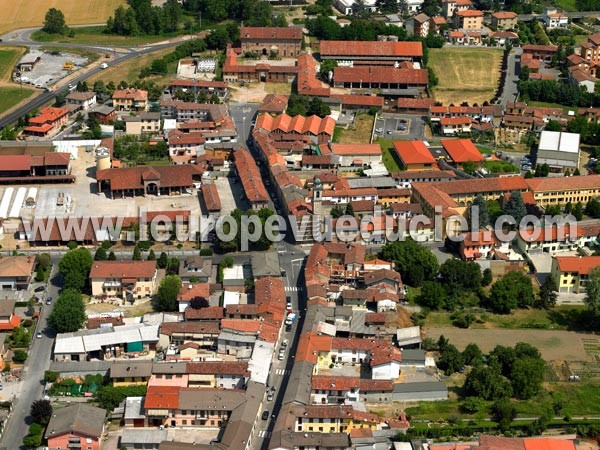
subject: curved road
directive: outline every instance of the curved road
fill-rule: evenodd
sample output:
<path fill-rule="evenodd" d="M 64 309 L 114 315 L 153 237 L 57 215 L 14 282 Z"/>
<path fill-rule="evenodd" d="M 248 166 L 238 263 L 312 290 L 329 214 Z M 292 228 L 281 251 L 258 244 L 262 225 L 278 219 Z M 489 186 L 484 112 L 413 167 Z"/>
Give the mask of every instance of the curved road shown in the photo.
<path fill-rule="evenodd" d="M 143 54 L 178 45 L 187 40 L 193 39 L 193 37 L 187 37 L 175 41 L 151 45 L 126 47 L 122 46 L 118 47 L 67 43 L 56 43 L 55 45 L 62 47 L 86 49 L 96 51 L 124 51 L 127 53 L 115 53 L 116 57 L 111 61 L 107 63 L 109 67 L 134 59 Z M 12 123 L 16 122 L 18 118 L 43 105 L 53 100 L 61 89 L 54 91 L 45 92 L 32 99 L 25 104 L 15 110 L 0 118 L 0 129 Z M 32 47 L 53 45 L 52 42 L 45 43 L 36 42 L 31 40 L 31 34 L 40 28 L 27 28 L 13 31 L 1 36 L 3 46 L 23 46 Z M 70 81 L 73 85 L 85 80 L 103 70 L 99 67 L 88 70 Z"/>

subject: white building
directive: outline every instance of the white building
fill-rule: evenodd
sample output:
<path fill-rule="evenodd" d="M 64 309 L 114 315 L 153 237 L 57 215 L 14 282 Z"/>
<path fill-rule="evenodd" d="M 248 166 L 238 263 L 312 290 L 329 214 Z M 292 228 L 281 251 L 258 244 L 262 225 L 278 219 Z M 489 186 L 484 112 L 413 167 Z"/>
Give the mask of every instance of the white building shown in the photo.
<path fill-rule="evenodd" d="M 568 27 L 568 17 L 564 14 L 556 10 L 558 9 L 547 9 L 545 14 L 542 18 L 545 24 L 548 29 L 560 28 L 564 28 Z"/>
<path fill-rule="evenodd" d="M 575 133 L 558 132 L 550 131 L 542 131 L 538 148 L 536 161 L 536 165 L 547 164 L 552 172 L 562 172 L 568 169 L 572 171 L 579 167 L 580 149 L 579 151 L 580 135 Z"/>

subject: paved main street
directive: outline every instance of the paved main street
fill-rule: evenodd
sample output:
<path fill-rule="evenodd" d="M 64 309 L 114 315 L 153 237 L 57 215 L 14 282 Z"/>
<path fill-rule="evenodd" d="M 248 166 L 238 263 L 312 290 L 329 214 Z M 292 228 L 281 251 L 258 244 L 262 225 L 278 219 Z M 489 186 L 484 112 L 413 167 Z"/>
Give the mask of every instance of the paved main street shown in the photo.
<path fill-rule="evenodd" d="M 30 347 L 22 376 L 22 380 L 19 384 L 11 415 L 4 428 L 4 432 L 0 441 L 0 450 L 14 450 L 20 448 L 23 439 L 27 434 L 29 424 L 28 419 L 31 404 L 42 397 L 44 373 L 49 367 L 54 338 L 54 333 L 48 328 L 48 319 L 53 307 L 53 302 L 50 306 L 45 304 L 45 298 L 50 297 L 57 299 L 59 287 L 56 283 L 57 264 L 54 263 L 50 278 L 53 281 L 48 283 L 40 316 Z M 34 335 L 38 332 L 42 332 L 42 339 L 37 339 Z M 32 290 L 41 284 L 36 283 L 31 286 Z"/>

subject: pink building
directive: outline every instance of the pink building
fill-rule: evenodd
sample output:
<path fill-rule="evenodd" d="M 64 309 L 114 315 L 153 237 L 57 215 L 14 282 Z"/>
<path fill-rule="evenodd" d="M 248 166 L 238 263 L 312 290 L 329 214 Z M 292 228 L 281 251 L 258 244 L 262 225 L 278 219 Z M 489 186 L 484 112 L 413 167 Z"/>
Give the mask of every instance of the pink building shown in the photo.
<path fill-rule="evenodd" d="M 64 408 L 55 410 L 47 428 L 45 437 L 48 443 L 47 447 L 51 449 L 57 449 L 78 448 L 88 450 L 99 450 L 100 446 L 100 442 L 104 429 L 106 410 L 85 404 L 75 404 Z"/>

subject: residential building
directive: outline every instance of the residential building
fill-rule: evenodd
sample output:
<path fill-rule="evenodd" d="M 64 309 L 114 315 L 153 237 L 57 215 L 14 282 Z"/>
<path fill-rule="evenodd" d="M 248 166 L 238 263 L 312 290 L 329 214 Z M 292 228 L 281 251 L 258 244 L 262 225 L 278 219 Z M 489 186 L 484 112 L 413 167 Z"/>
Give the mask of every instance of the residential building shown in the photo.
<path fill-rule="evenodd" d="M 228 86 L 227 83 L 220 81 L 211 81 L 200 79 L 189 80 L 187 79 L 177 79 L 172 81 L 169 87 L 169 91 L 171 95 L 175 95 L 177 91 L 182 91 L 186 92 L 189 91 L 193 92 L 197 95 L 203 93 L 210 97 L 215 93 L 220 100 L 227 99 L 229 94 Z"/>
<path fill-rule="evenodd" d="M 430 27 L 430 17 L 423 13 L 420 13 L 411 17 L 406 23 L 406 28 L 409 35 L 411 35 L 424 38 L 428 36 Z"/>
<path fill-rule="evenodd" d="M 439 121 L 441 129 L 443 135 L 447 136 L 450 135 L 454 135 L 458 133 L 470 133 L 472 128 L 472 119 L 468 116 L 460 116 L 458 117 L 442 117 Z"/>
<path fill-rule="evenodd" d="M 110 368 L 109 377 L 114 386 L 146 385 L 152 375 L 153 361 L 149 360 L 135 360 L 133 361 L 112 361 Z"/>
<path fill-rule="evenodd" d="M 287 108 L 288 102 L 288 97 L 284 95 L 278 94 L 267 94 L 258 109 L 258 114 L 267 113 L 275 115 L 279 115 L 284 113 Z"/>
<path fill-rule="evenodd" d="M 149 107 L 148 98 L 148 91 L 132 88 L 128 88 L 126 89 L 118 90 L 114 91 L 112 98 L 114 107 L 116 111 L 148 111 Z"/>
<path fill-rule="evenodd" d="M 491 15 L 491 25 L 498 30 L 513 30 L 517 28 L 518 24 L 517 13 L 510 11 L 497 11 Z"/>
<path fill-rule="evenodd" d="M 393 144 L 397 156 L 405 169 L 409 171 L 418 171 L 429 170 L 437 168 L 437 162 L 429 150 L 425 145 L 423 141 L 395 141 Z"/>
<path fill-rule="evenodd" d="M 479 259 L 488 259 L 492 256 L 496 243 L 493 233 L 491 231 L 479 230 L 480 231 L 466 232 L 463 240 L 461 240 L 459 247 L 459 254 L 464 261 L 471 261 Z"/>
<path fill-rule="evenodd" d="M 553 56 L 557 53 L 558 47 L 554 45 L 544 45 L 529 44 L 521 46 L 523 52 L 521 58 L 523 61 L 523 57 L 528 55 L 531 59 L 536 60 L 543 61 L 548 63 L 551 62 Z"/>
<path fill-rule="evenodd" d="M 579 146 L 580 134 L 572 133 L 549 131 L 541 131 L 540 141 L 536 155 L 536 165 L 547 164 L 552 172 L 563 172 L 566 170 L 573 171 L 579 168 L 580 152 Z"/>
<path fill-rule="evenodd" d="M 46 429 L 45 437 L 47 441 L 47 447 L 54 449 L 61 449 L 77 448 L 91 450 L 99 450 L 101 441 L 104 430 L 106 411 L 103 409 L 88 405 L 84 403 L 74 403 L 76 404 L 54 410 Z"/>
<path fill-rule="evenodd" d="M 169 132 L 168 141 L 169 156 L 174 164 L 181 164 L 196 163 L 199 157 L 205 155 L 205 146 L 206 140 L 202 132 L 191 132 L 185 133 L 179 130 L 173 130 Z"/>
<path fill-rule="evenodd" d="M 568 203 L 576 204 L 580 202 L 585 205 L 592 198 L 597 198 L 600 194 L 600 175 L 586 175 L 588 176 L 564 177 L 534 178 L 525 180 L 529 190 L 532 192 L 537 205 L 544 207 L 555 205 L 564 205 Z"/>
<path fill-rule="evenodd" d="M 585 292 L 585 287 L 590 272 L 600 265 L 600 256 L 555 256 L 552 260 L 552 267 L 551 272 L 558 285 L 557 287 L 560 293 L 580 293 Z"/>
<path fill-rule="evenodd" d="M 205 300 L 207 307 L 208 303 L 208 299 L 210 294 L 209 283 L 205 282 L 201 283 L 182 283 L 182 285 L 177 296 L 177 300 L 179 307 L 179 312 L 184 312 L 189 307 L 191 307 L 194 300 Z"/>
<path fill-rule="evenodd" d="M 72 92 L 68 94 L 65 98 L 66 103 L 68 108 L 73 104 L 73 111 L 78 111 L 80 110 L 87 111 L 96 105 L 96 93 L 91 91 L 89 92 Z"/>
<path fill-rule="evenodd" d="M 189 282 L 192 277 L 198 282 L 207 283 L 210 281 L 212 273 L 212 263 L 210 258 L 203 258 L 199 256 L 190 256 L 180 262 L 179 275 L 183 282 Z"/>
<path fill-rule="evenodd" d="M 29 286 L 35 265 L 35 258 L 32 256 L 0 256 L 0 289 L 5 290 L 26 290 Z"/>
<path fill-rule="evenodd" d="M 416 89 L 424 91 L 427 88 L 429 80 L 427 70 L 423 69 L 405 68 L 397 68 L 393 66 L 383 66 L 381 67 L 373 65 L 365 66 L 362 65 L 358 66 L 339 66 L 334 68 L 333 81 L 335 87 L 355 89 L 390 89 L 394 90 L 403 89 Z"/>
<path fill-rule="evenodd" d="M 144 133 L 159 133 L 161 128 L 161 120 L 159 112 L 145 112 L 134 116 L 126 116 L 122 118 L 125 123 L 126 129 L 126 134 L 131 135 L 136 135 L 138 136 Z"/>
<path fill-rule="evenodd" d="M 336 144 L 332 143 L 327 146 L 320 146 L 321 152 L 324 155 L 331 154 L 336 163 L 343 167 L 356 166 L 368 166 L 374 163 L 380 163 L 382 159 L 382 152 L 379 144 Z"/>
<path fill-rule="evenodd" d="M 5 332 L 11 331 L 20 325 L 21 320 L 18 316 L 14 314 L 14 311 L 16 303 L 15 299 L 7 299 L 0 300 L 0 331 Z"/>
<path fill-rule="evenodd" d="M 248 150 L 241 148 L 233 152 L 235 169 L 243 187 L 245 196 L 248 201 L 251 205 L 252 209 L 259 210 L 268 206 L 269 196 L 264 185 L 260 171 L 254 159 Z"/>
<path fill-rule="evenodd" d="M 157 270 L 155 261 L 95 261 L 90 271 L 90 281 L 93 297 L 115 297 L 125 300 L 131 300 L 149 297 L 153 294 L 156 287 L 156 282 Z"/>
<path fill-rule="evenodd" d="M 303 35 L 301 27 L 241 27 L 240 34 L 241 48 L 243 52 L 250 52 L 262 55 L 267 55 L 275 54 L 281 57 L 296 57 L 301 53 Z"/>
<path fill-rule="evenodd" d="M 97 104 L 91 108 L 88 112 L 88 116 L 93 117 L 101 124 L 106 125 L 115 120 L 116 116 L 114 107 L 106 104 Z"/>
<path fill-rule="evenodd" d="M 564 28 L 568 27 L 569 23 L 568 16 L 554 8 L 548 8 L 542 18 L 543 21 L 548 29 Z"/>
<path fill-rule="evenodd" d="M 24 132 L 30 135 L 40 137 L 46 137 L 60 130 L 60 128 L 68 123 L 68 117 L 69 111 L 65 108 L 51 107 L 41 108 L 39 115 L 29 118 L 28 122 L 28 126 L 24 127 Z"/>
<path fill-rule="evenodd" d="M 442 0 L 442 15 L 447 19 L 452 19 L 456 12 L 467 10 L 472 6 L 472 0 Z"/>
<path fill-rule="evenodd" d="M 453 17 L 455 26 L 460 29 L 465 30 L 481 30 L 483 27 L 483 12 L 478 10 L 462 10 L 455 13 Z"/>

